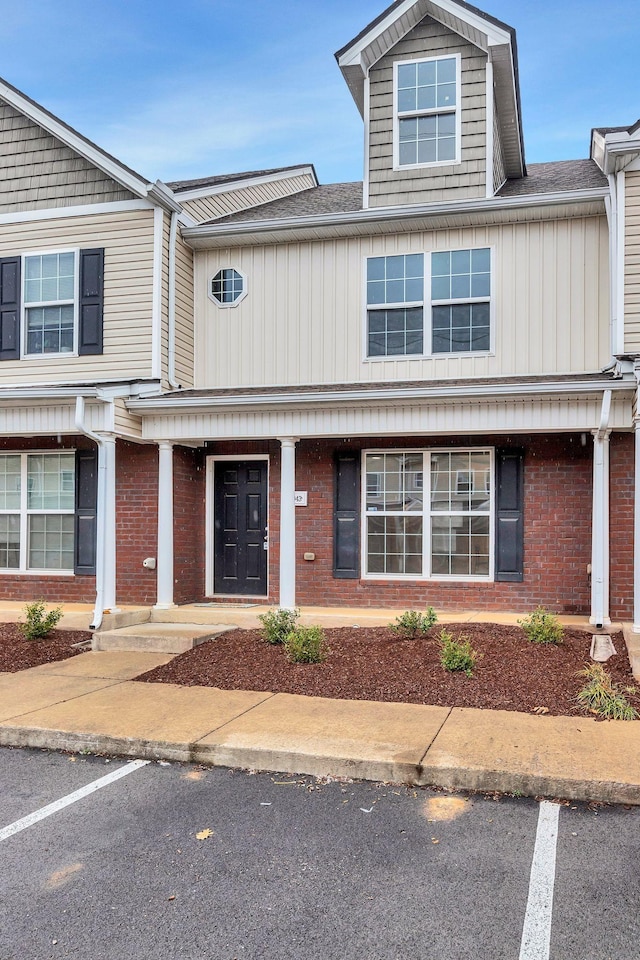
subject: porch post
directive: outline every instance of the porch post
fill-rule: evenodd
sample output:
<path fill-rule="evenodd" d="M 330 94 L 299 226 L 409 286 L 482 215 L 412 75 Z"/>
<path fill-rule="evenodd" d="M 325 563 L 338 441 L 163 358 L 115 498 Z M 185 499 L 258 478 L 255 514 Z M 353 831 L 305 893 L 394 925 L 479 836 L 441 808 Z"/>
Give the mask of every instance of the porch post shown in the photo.
<path fill-rule="evenodd" d="M 158 500 L 158 531 L 156 567 L 157 573 L 157 596 L 156 609 L 168 609 L 174 606 L 174 544 L 173 525 L 174 519 L 173 496 L 173 446 L 171 442 L 162 441 L 158 445 L 159 453 Z"/>
<path fill-rule="evenodd" d="M 640 633 L 640 417 L 634 420 L 635 456 L 634 487 L 634 598 L 633 629 L 634 633 Z"/>
<path fill-rule="evenodd" d="M 611 622 L 609 616 L 609 446 L 610 430 L 593 431 L 594 441 L 592 534 L 591 585 L 591 609 L 590 624 L 597 626 L 609 626 Z"/>
<path fill-rule="evenodd" d="M 280 574 L 279 607 L 292 610 L 295 606 L 296 539 L 295 541 L 295 446 L 298 438 L 278 438 L 281 445 L 281 480 L 280 503 Z"/>
<path fill-rule="evenodd" d="M 116 590 L 116 440 L 114 435 L 101 435 L 104 459 L 104 553 L 103 583 L 104 585 L 103 604 L 104 609 L 112 612 L 117 611 Z"/>

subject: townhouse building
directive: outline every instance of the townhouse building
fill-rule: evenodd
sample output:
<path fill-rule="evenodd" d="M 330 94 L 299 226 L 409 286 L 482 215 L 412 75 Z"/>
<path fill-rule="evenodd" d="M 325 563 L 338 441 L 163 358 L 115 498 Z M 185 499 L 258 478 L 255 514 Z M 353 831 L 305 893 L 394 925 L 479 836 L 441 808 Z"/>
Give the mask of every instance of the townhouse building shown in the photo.
<path fill-rule="evenodd" d="M 640 497 L 635 436 L 640 345 L 640 126 L 594 130 L 589 159 L 526 165 L 514 29 L 460 0 L 397 0 L 336 55 L 364 130 L 364 182 L 321 185 L 311 165 L 166 183 L 146 181 L 8 85 L 0 84 L 0 132 L 4 154 L 0 195 L 0 597 L 96 601 L 95 622 L 120 602 L 169 606 L 203 600 L 311 604 L 528 610 L 539 604 L 607 625 L 612 616 L 640 623 Z"/>

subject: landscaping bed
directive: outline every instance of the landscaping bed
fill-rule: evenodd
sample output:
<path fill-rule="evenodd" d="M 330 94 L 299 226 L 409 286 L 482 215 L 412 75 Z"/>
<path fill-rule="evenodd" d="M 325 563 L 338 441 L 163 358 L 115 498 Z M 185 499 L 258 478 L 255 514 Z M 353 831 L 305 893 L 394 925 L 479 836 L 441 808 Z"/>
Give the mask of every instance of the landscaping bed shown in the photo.
<path fill-rule="evenodd" d="M 0 672 L 15 672 L 46 663 L 59 661 L 79 654 L 83 650 L 75 649 L 73 645 L 85 641 L 90 641 L 92 634 L 88 631 L 56 629 L 52 630 L 46 638 L 33 640 L 26 639 L 19 623 L 0 624 Z"/>
<path fill-rule="evenodd" d="M 170 662 L 136 678 L 142 681 L 288 693 L 332 698 L 398 702 L 568 715 L 584 713 L 574 701 L 585 680 L 576 675 L 590 660 L 591 633 L 566 628 L 562 645 L 538 644 L 529 641 L 520 627 L 488 623 L 440 624 L 414 639 L 402 639 L 388 627 L 336 628 L 324 630 L 329 653 L 324 661 L 317 664 L 289 663 L 282 646 L 265 643 L 260 630 L 233 630 L 174 658 Z M 439 634 L 443 627 L 457 638 L 467 638 L 479 656 L 472 675 L 445 672 L 440 662 Z M 617 653 L 604 665 L 614 681 L 624 687 L 634 685 L 622 632 L 611 634 Z M 628 697 L 635 709 L 640 709 L 640 697 L 635 693 Z"/>

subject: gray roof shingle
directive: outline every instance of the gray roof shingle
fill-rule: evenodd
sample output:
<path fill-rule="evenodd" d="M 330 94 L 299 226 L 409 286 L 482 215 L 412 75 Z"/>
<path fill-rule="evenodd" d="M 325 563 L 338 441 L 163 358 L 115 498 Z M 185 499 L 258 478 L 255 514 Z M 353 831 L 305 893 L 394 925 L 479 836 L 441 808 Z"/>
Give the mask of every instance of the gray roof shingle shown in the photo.
<path fill-rule="evenodd" d="M 533 195 L 586 189 L 607 186 L 607 179 L 594 161 L 589 159 L 558 161 L 527 165 L 527 177 L 521 179 L 507 180 L 498 193 L 498 197 Z"/>

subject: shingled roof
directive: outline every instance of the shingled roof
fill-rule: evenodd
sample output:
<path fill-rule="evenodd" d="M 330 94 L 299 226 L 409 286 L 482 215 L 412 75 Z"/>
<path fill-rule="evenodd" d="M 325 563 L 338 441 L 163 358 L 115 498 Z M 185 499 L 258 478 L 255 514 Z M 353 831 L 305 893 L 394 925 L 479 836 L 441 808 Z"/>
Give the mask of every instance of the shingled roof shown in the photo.
<path fill-rule="evenodd" d="M 292 166 L 219 175 L 195 179 L 167 182 L 167 186 L 175 192 L 183 191 L 216 186 L 243 180 L 269 176 L 299 169 L 303 166 L 307 166 L 311 167 L 312 165 L 297 164 Z"/>
<path fill-rule="evenodd" d="M 589 159 L 558 161 L 528 165 L 526 178 L 508 180 L 498 192 L 498 197 L 532 195 L 572 191 L 607 186 L 607 179 L 594 161 Z"/>

